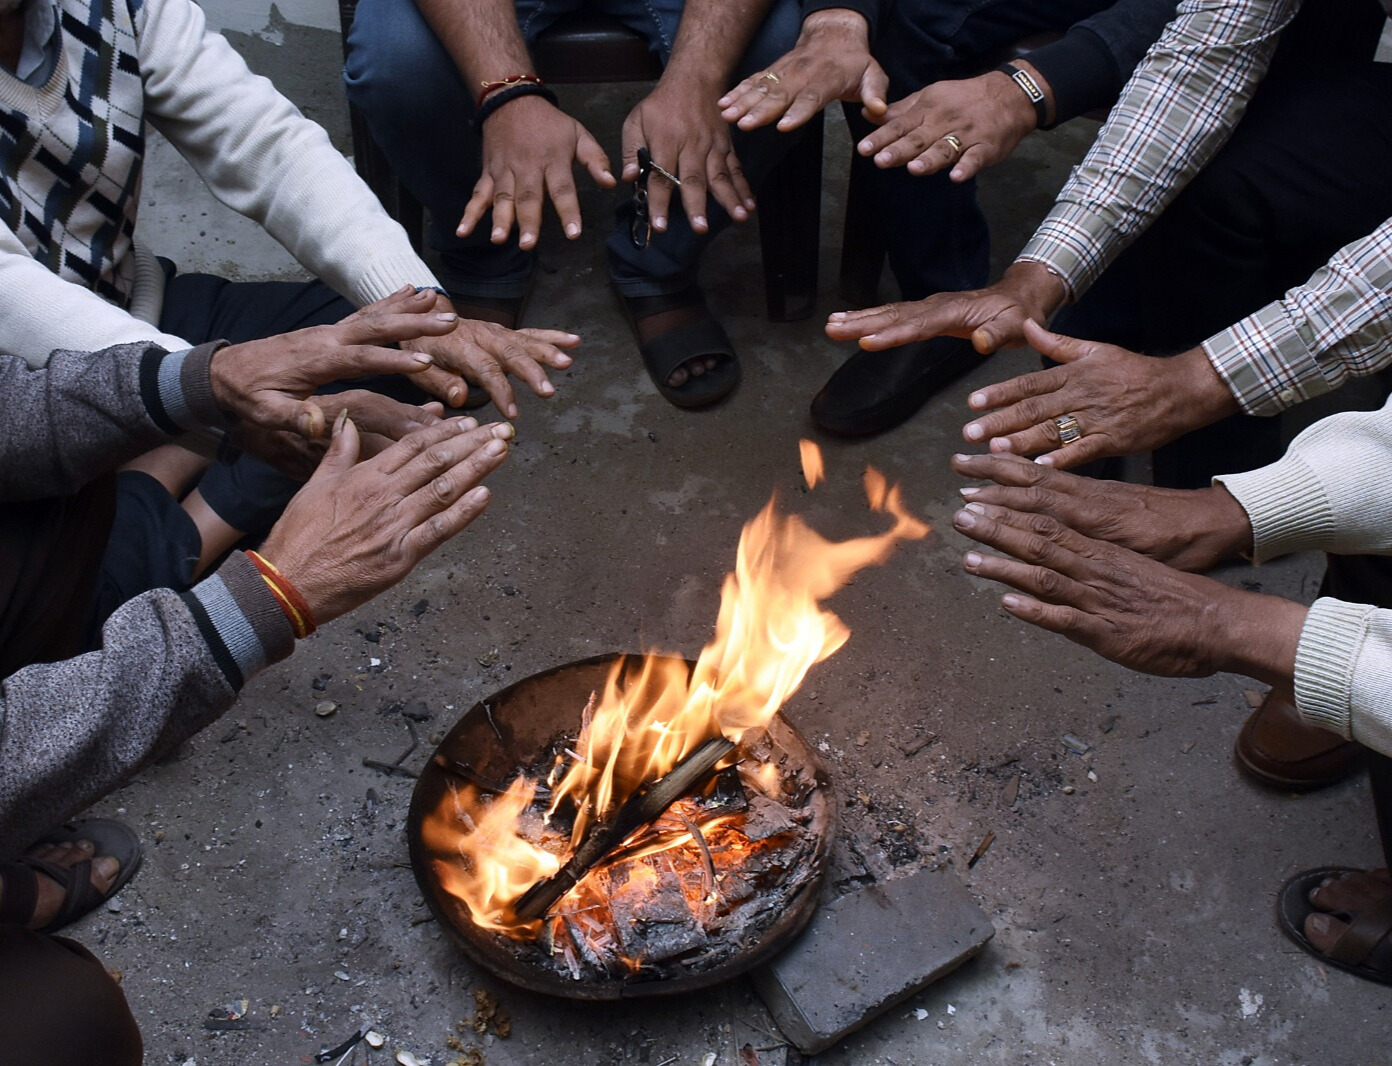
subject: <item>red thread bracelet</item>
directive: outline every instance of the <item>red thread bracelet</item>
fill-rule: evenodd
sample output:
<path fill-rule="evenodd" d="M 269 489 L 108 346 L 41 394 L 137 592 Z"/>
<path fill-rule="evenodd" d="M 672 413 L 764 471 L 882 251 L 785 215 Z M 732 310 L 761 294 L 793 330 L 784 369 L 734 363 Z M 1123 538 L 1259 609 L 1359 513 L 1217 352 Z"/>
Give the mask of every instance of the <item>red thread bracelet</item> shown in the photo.
<path fill-rule="evenodd" d="M 499 80 L 480 82 L 482 88 L 477 101 L 477 106 L 481 107 L 488 95 L 494 91 L 524 83 L 542 85 L 543 81 L 538 75 L 527 73 L 521 73 L 508 76 Z"/>
<path fill-rule="evenodd" d="M 248 550 L 246 554 L 256 567 L 291 624 L 297 639 L 302 639 L 316 632 L 317 625 L 312 612 L 299 590 L 274 565 L 254 551 Z"/>

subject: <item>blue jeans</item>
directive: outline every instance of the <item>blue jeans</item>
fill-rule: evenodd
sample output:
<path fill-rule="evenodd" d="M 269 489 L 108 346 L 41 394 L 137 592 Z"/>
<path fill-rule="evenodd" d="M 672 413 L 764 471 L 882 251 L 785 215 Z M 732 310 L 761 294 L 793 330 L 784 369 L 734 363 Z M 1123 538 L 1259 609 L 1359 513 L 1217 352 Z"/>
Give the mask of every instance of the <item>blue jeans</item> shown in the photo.
<path fill-rule="evenodd" d="M 469 124 L 476 104 L 454 63 L 410 0 L 361 0 L 349 35 L 344 77 L 349 98 L 361 112 L 404 185 L 429 210 L 428 244 L 441 254 L 441 281 L 450 292 L 501 299 L 522 296 L 535 265 L 535 253 L 519 249 L 515 232 L 503 246 L 490 243 L 491 221 L 487 215 L 467 238 L 453 232 L 482 170 L 482 141 Z M 624 185 L 614 230 L 607 242 L 611 276 L 620 292 L 631 298 L 679 292 L 695 282 L 699 259 L 706 245 L 732 221 L 713 200 L 708 204 L 709 233 L 692 231 L 678 198 L 674 197 L 667 232 L 654 235 L 647 249 L 635 248 L 629 236 L 632 202 Z M 665 65 L 682 15 L 682 0 L 604 0 L 596 5 L 644 35 Z M 768 65 L 791 49 L 800 29 L 798 0 L 777 0 L 738 66 L 736 80 Z M 795 141 L 767 127 L 754 133 L 732 130 L 733 143 L 749 183 L 755 189 Z M 582 6 L 581 0 L 517 0 L 518 24 L 529 43 L 561 16 Z"/>
<path fill-rule="evenodd" d="M 985 57 L 1029 35 L 1045 31 L 1060 31 L 1110 5 L 1113 0 L 1059 0 L 1050 4 L 1032 0 L 899 0 L 882 18 L 873 50 L 890 78 L 889 100 L 895 101 L 936 81 L 968 77 L 979 73 Z M 989 275 L 989 230 L 977 201 L 975 180 L 953 184 L 946 170 L 918 178 L 903 167 L 882 170 L 857 155 L 853 160 L 858 182 L 865 181 L 873 192 L 877 225 L 885 240 L 889 263 L 905 300 L 918 300 L 939 291 L 956 291 L 984 286 Z M 873 129 L 853 104 L 845 110 L 856 143 Z"/>

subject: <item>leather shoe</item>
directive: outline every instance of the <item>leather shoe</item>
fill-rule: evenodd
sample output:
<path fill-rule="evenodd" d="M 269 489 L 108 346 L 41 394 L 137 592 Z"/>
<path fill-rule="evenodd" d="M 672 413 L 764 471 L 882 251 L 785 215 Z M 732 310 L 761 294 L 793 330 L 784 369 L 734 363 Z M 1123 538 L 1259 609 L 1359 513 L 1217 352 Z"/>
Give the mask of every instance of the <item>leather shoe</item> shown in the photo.
<path fill-rule="evenodd" d="M 933 394 L 981 363 L 982 358 L 965 338 L 939 337 L 881 351 L 857 350 L 831 377 L 811 402 L 811 417 L 821 429 L 843 436 L 868 436 L 894 428 L 918 411 Z"/>
<path fill-rule="evenodd" d="M 1303 792 L 1332 785 L 1352 775 L 1361 766 L 1362 747 L 1332 732 L 1307 724 L 1288 695 L 1273 689 L 1246 720 L 1235 743 L 1234 754 L 1239 768 L 1258 783 L 1281 790 Z"/>

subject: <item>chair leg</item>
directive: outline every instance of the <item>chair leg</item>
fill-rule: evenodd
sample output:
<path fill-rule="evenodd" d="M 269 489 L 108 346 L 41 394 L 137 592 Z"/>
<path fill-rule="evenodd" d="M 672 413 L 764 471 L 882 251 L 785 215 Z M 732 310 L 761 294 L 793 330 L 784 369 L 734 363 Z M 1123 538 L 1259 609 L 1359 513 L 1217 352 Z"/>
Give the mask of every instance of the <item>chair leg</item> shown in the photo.
<path fill-rule="evenodd" d="M 770 321 L 787 322 L 809 317 L 815 309 L 819 250 L 823 131 L 824 119 L 820 113 L 809 123 L 801 140 L 769 175 L 760 191 L 758 212 L 768 315 Z"/>

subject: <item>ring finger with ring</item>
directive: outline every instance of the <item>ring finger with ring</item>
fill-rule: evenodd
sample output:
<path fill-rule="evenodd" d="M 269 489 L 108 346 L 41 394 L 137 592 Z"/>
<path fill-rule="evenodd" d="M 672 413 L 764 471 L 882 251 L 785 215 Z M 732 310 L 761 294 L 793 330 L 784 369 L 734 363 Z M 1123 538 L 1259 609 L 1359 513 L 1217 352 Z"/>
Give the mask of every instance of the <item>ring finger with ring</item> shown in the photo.
<path fill-rule="evenodd" d="M 952 152 L 954 158 L 959 157 L 964 153 L 964 144 L 960 138 L 954 133 L 949 133 L 941 138 L 942 142 L 949 146 Z"/>
<path fill-rule="evenodd" d="M 1078 420 L 1072 415 L 1057 416 L 1054 421 L 1060 443 L 1066 445 L 1073 443 L 1080 439 L 1083 435 Z"/>

